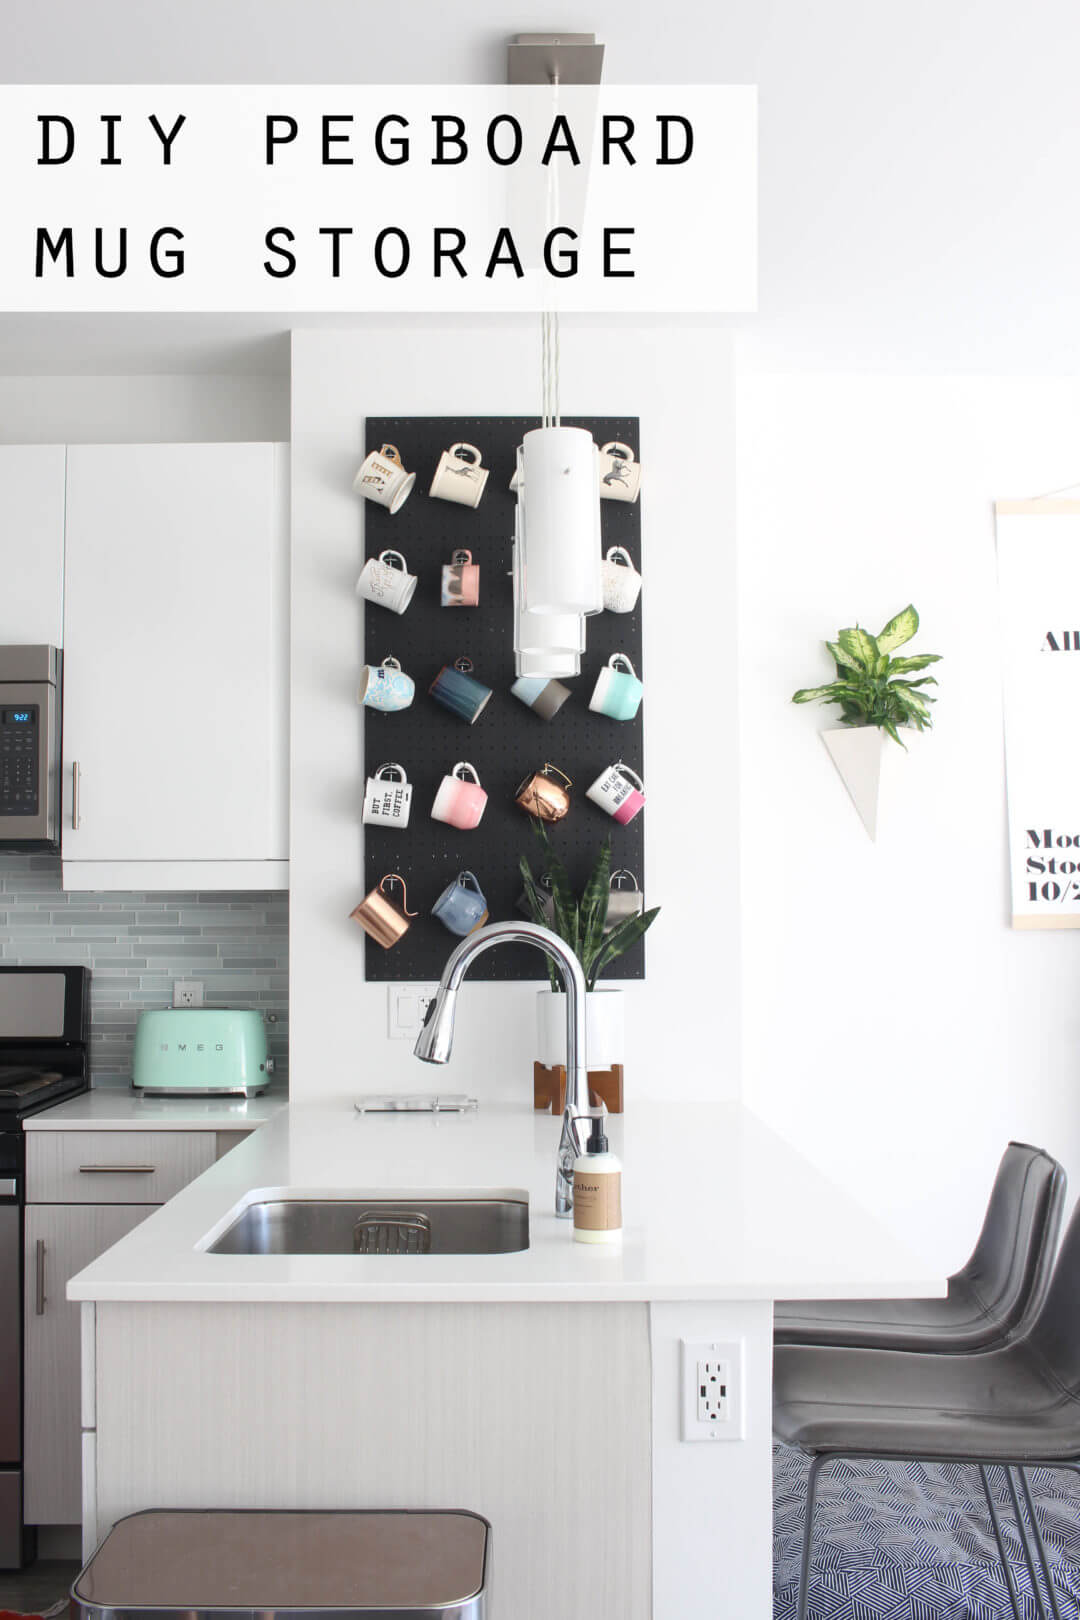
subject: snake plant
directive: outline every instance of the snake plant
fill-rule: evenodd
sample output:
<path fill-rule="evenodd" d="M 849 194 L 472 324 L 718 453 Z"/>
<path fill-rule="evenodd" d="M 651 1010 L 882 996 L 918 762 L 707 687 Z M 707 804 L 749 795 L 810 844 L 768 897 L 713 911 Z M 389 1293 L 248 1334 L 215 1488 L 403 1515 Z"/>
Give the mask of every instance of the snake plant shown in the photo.
<path fill-rule="evenodd" d="M 840 630 L 836 640 L 824 642 L 837 668 L 837 678 L 827 685 L 796 691 L 791 700 L 798 704 L 817 700 L 841 706 L 840 724 L 852 726 L 877 726 L 903 746 L 897 727 L 908 725 L 920 731 L 932 726 L 929 705 L 936 701 L 924 688 L 938 684 L 932 675 L 913 680 L 903 678 L 923 670 L 939 660 L 941 655 L 925 654 L 907 657 L 890 656 L 916 634 L 920 620 L 913 605 L 909 605 L 886 624 L 876 637 L 858 626 Z"/>
<path fill-rule="evenodd" d="M 520 857 L 519 865 L 532 920 L 542 926 L 551 927 L 579 958 L 590 992 L 606 967 L 641 938 L 658 915 L 659 906 L 622 922 L 608 933 L 604 932 L 610 889 L 611 863 L 611 839 L 606 836 L 590 875 L 579 897 L 575 892 L 565 865 L 557 854 L 544 824 L 534 817 L 533 826 L 543 849 L 543 869 L 550 881 L 553 916 L 549 919 L 545 913 L 544 898 L 526 855 Z M 564 989 L 554 965 L 548 961 L 548 973 L 553 990 Z"/>

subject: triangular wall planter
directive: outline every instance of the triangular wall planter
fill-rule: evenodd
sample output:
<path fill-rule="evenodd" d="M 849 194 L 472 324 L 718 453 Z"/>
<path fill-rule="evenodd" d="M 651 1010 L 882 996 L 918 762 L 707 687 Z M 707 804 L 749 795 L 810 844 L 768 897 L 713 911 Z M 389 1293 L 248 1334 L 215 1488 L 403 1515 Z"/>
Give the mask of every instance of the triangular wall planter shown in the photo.
<path fill-rule="evenodd" d="M 875 840 L 877 831 L 883 746 L 897 746 L 876 726 L 828 728 L 819 734 L 845 786 L 853 804 L 871 840 Z"/>

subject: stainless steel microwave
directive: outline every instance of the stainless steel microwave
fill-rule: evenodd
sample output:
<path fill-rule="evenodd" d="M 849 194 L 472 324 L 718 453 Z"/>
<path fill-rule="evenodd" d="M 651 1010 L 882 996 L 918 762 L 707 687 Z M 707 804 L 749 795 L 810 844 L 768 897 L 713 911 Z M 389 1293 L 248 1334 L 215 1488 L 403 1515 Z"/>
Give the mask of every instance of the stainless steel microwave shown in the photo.
<path fill-rule="evenodd" d="M 61 760 L 60 745 L 62 653 L 50 646 L 0 646 L 0 848 L 47 849 L 59 844 Z"/>

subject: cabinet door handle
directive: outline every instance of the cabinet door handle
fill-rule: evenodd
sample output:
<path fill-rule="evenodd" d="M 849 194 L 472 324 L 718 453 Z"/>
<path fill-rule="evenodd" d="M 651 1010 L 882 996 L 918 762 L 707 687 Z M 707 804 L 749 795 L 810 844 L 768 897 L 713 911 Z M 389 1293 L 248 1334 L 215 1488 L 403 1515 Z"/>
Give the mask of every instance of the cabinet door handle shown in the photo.
<path fill-rule="evenodd" d="M 46 1246 L 44 1241 L 39 1239 L 35 1245 L 35 1316 L 43 1316 L 45 1312 L 46 1297 L 45 1286 L 45 1268 Z"/>
<path fill-rule="evenodd" d="M 95 1165 L 80 1165 L 79 1174 L 129 1174 L 146 1175 L 156 1173 L 157 1165 L 137 1164 L 99 1164 Z"/>
<path fill-rule="evenodd" d="M 71 823 L 73 831 L 79 829 L 81 820 L 79 802 L 80 770 L 78 761 L 72 761 L 72 802 Z"/>

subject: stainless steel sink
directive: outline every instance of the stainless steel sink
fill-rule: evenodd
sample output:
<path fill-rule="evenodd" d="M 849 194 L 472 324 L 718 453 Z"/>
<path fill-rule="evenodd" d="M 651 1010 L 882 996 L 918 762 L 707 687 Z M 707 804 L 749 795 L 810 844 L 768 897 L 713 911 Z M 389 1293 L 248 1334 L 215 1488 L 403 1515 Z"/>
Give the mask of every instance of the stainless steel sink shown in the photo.
<path fill-rule="evenodd" d="M 528 1205 L 526 1201 L 501 1198 L 363 1200 L 288 1200 L 255 1202 L 208 1248 L 209 1253 L 306 1255 L 389 1254 L 489 1254 L 521 1251 L 529 1247 Z"/>

